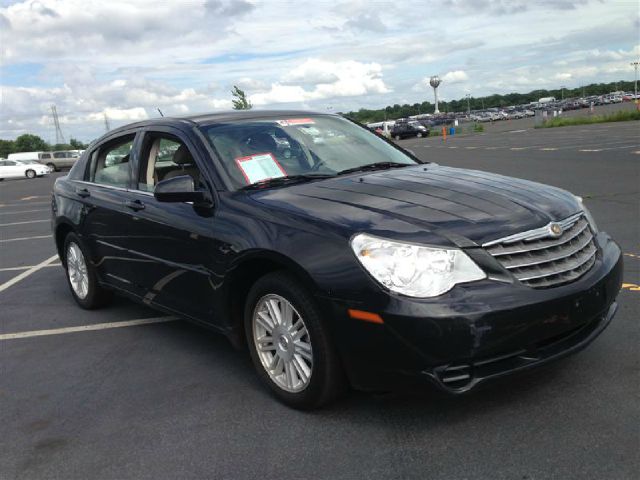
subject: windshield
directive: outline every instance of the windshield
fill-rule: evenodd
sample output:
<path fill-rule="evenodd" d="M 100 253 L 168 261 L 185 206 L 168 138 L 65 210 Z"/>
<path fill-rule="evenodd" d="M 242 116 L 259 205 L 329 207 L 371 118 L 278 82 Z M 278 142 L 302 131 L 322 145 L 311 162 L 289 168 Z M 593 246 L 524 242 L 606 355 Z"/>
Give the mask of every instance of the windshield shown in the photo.
<path fill-rule="evenodd" d="M 418 162 L 369 131 L 339 117 L 324 115 L 292 118 L 285 115 L 281 118 L 247 120 L 213 125 L 202 128 L 208 140 L 221 159 L 224 167 L 236 188 L 275 178 L 299 175 L 335 175 L 346 170 L 376 163 L 388 163 L 406 165 L 413 165 Z"/>

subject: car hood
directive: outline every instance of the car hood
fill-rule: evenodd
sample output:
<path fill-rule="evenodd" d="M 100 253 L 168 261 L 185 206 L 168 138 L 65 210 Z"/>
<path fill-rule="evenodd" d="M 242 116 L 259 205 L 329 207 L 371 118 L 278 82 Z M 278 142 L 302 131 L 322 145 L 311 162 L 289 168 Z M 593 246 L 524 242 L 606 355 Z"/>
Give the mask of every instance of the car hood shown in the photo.
<path fill-rule="evenodd" d="M 576 197 L 564 190 L 542 184 L 484 172 L 427 164 L 417 166 L 370 172 L 279 188 L 267 189 L 254 193 L 253 199 L 268 206 L 339 226 L 352 233 L 365 232 L 386 237 L 426 243 L 450 243 L 462 247 L 476 246 L 505 236 L 539 227 L 570 216 L 581 209 Z"/>

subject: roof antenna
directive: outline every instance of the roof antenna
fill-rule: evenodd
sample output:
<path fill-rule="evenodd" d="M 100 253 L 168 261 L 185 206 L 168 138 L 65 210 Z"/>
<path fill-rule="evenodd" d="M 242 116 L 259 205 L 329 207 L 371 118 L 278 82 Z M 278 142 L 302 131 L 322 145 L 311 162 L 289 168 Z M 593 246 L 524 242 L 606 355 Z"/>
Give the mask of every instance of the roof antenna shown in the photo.
<path fill-rule="evenodd" d="M 158 111 L 162 117 L 164 117 L 163 112 L 159 109 L 161 108 L 157 108 Z"/>

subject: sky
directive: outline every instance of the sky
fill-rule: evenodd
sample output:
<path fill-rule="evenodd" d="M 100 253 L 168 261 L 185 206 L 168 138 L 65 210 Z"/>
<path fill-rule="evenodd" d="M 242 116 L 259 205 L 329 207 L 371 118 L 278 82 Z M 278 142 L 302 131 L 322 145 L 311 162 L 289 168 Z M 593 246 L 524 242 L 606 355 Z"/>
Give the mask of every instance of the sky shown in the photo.
<path fill-rule="evenodd" d="M 105 133 L 105 114 L 111 127 L 158 116 L 158 107 L 168 117 L 231 109 L 231 89 L 234 84 L 245 90 L 256 109 L 300 108 L 334 112 L 434 100 L 427 80 L 434 74 L 443 78 L 438 95 L 444 100 L 497 93 L 526 92 L 539 88 L 573 87 L 595 82 L 633 80 L 634 74 L 630 62 L 640 58 L 640 2 L 633 0 L 423 0 L 383 2 L 374 0 L 340 2 L 291 0 L 32 0 L 18 1 L 0 0 L 0 138 L 11 139 L 23 133 L 36 133 L 51 143 L 56 139 L 50 105 L 56 104 L 63 135 L 87 141 Z"/>

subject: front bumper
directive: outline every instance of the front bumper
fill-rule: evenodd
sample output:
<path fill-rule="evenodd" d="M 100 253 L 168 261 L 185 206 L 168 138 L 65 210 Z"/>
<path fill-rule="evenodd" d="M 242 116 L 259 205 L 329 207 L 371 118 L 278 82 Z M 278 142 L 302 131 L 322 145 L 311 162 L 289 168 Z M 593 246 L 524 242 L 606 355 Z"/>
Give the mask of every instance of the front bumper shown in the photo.
<path fill-rule="evenodd" d="M 429 383 L 449 393 L 465 393 L 490 380 L 539 366 L 578 351 L 595 339 L 609 324 L 617 309 L 616 298 L 622 282 L 622 257 L 620 249 L 608 235 L 601 233 L 596 238 L 599 247 L 596 263 L 588 272 L 572 283 L 550 289 L 534 289 L 518 283 L 506 283 L 488 280 L 458 286 L 446 294 L 434 299 L 417 299 L 381 294 L 367 305 L 327 298 L 327 307 L 332 309 L 332 330 L 348 375 L 353 386 L 365 390 L 387 390 Z M 347 307 L 377 312 L 384 320 L 384 325 L 368 323 L 347 317 Z"/>

